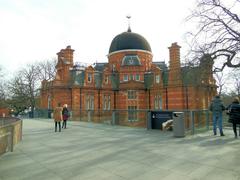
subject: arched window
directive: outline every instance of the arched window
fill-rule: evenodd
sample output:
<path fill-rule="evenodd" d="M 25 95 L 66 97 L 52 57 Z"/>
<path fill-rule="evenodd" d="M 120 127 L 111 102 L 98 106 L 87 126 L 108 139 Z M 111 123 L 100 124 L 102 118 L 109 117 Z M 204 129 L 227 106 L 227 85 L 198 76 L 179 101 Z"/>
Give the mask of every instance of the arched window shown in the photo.
<path fill-rule="evenodd" d="M 158 95 L 155 95 L 154 98 L 154 108 L 157 109 L 162 109 L 162 97 Z"/>
<path fill-rule="evenodd" d="M 122 62 L 122 66 L 137 66 L 141 65 L 141 63 L 139 57 L 136 55 L 126 55 L 125 57 L 124 55 Z"/>
<path fill-rule="evenodd" d="M 111 98 L 110 100 L 111 96 L 109 95 L 104 95 L 103 100 L 103 110 L 110 110 L 111 108 Z"/>
<path fill-rule="evenodd" d="M 90 83 L 92 82 L 92 73 L 88 73 L 88 80 L 87 78 L 89 84 Z"/>
<path fill-rule="evenodd" d="M 159 84 L 160 82 L 160 75 L 158 74 L 156 75 L 155 76 L 155 83 Z"/>
<path fill-rule="evenodd" d="M 86 99 L 87 103 L 86 102 L 87 108 L 87 110 L 94 110 L 94 95 L 87 95 Z"/>

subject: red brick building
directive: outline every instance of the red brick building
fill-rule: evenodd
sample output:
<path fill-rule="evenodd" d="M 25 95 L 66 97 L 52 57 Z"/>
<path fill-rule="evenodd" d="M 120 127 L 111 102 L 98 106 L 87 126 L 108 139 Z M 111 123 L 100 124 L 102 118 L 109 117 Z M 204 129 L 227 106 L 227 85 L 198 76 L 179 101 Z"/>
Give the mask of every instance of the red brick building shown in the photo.
<path fill-rule="evenodd" d="M 124 32 L 116 36 L 111 43 L 108 56 L 108 63 L 95 63 L 94 65 L 86 67 L 74 65 L 73 56 L 74 50 L 69 46 L 57 53 L 58 57 L 58 62 L 56 66 L 57 72 L 55 79 L 51 82 L 45 81 L 42 82 L 41 96 L 41 107 L 47 109 L 53 109 L 59 103 L 64 104 L 68 104 L 73 113 L 73 119 L 89 120 L 97 122 L 112 118 L 112 110 L 119 111 L 118 116 L 122 118 L 120 125 L 123 124 L 138 126 L 145 126 L 146 122 L 146 110 L 165 110 L 202 109 L 206 109 L 211 99 L 216 93 L 216 88 L 215 81 L 212 74 L 212 65 L 207 61 L 207 57 L 202 58 L 200 65 L 193 67 L 186 66 L 182 67 L 180 61 L 180 47 L 177 43 L 173 43 L 169 48 L 169 67 L 163 62 L 152 62 L 153 56 L 150 45 L 145 38 L 138 34 L 131 32 L 130 27 L 127 32 Z M 143 110 L 135 114 L 135 110 Z"/>
<path fill-rule="evenodd" d="M 10 115 L 10 109 L 4 107 L 0 107 L 0 117 L 9 117 Z"/>

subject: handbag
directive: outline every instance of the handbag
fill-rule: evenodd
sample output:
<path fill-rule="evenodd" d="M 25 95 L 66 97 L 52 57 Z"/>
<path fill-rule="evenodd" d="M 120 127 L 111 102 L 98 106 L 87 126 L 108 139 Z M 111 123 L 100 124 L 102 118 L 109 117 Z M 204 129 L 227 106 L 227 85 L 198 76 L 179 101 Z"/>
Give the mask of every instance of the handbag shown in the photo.
<path fill-rule="evenodd" d="M 63 113 L 63 115 L 68 116 L 66 117 L 70 117 L 70 114 L 68 110 L 66 108 Z"/>
<path fill-rule="evenodd" d="M 227 115 L 230 115 L 232 107 L 232 105 L 228 105 L 230 106 L 226 109 L 228 109 L 226 112 Z"/>

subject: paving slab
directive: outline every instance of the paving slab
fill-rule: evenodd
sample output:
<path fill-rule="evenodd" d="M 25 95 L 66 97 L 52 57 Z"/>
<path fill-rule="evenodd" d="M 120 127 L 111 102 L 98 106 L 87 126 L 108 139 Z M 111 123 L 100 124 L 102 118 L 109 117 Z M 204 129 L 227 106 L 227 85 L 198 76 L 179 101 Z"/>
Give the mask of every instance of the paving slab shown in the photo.
<path fill-rule="evenodd" d="M 67 129 L 63 129 L 62 132 L 54 132 L 54 124 L 52 119 L 23 119 L 23 140 L 15 146 L 14 152 L 10 152 L 0 156 L 0 180 L 27 180 L 31 179 L 38 180 L 46 179 L 53 180 L 76 180 L 80 179 L 93 180 L 153 180 L 157 179 L 166 180 L 203 180 L 207 179 L 226 180 L 240 180 L 240 139 L 234 139 L 232 129 L 225 129 L 226 136 L 222 137 L 218 136 L 213 136 L 211 131 L 195 135 L 188 135 L 184 138 L 173 138 L 173 132 L 164 132 L 156 130 L 147 130 L 143 128 L 137 128 L 93 123 L 89 122 L 69 121 Z"/>

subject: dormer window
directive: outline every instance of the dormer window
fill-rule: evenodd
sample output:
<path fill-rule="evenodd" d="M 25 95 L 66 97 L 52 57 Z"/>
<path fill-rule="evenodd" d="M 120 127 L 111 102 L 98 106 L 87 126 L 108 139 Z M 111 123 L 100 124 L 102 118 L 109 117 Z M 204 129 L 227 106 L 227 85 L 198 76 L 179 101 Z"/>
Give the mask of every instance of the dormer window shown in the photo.
<path fill-rule="evenodd" d="M 104 80 L 105 84 L 108 84 L 108 76 L 106 74 Z"/>
<path fill-rule="evenodd" d="M 137 66 L 141 65 L 141 63 L 139 57 L 136 55 L 128 55 L 124 56 L 124 57 L 122 61 L 122 66 Z"/>
<path fill-rule="evenodd" d="M 92 74 L 90 73 L 88 73 L 88 83 L 91 83 L 92 81 Z"/>
<path fill-rule="evenodd" d="M 159 84 L 160 82 L 160 75 L 156 75 L 155 78 L 155 83 Z"/>

